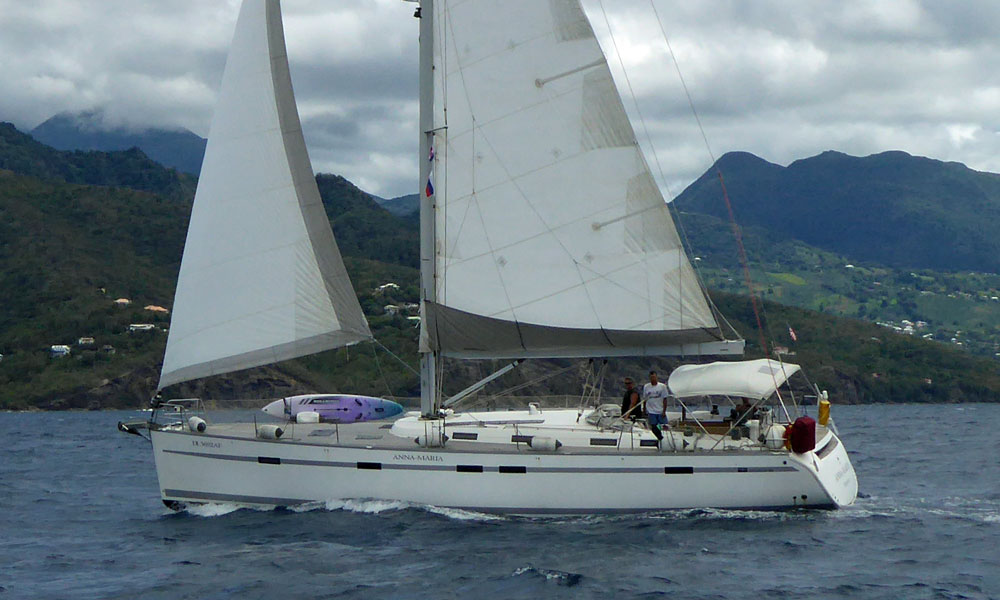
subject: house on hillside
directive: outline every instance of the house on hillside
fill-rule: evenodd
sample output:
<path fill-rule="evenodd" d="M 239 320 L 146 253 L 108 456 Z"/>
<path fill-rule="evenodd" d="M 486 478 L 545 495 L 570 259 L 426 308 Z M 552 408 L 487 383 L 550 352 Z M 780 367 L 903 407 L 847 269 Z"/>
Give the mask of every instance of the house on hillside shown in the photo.
<path fill-rule="evenodd" d="M 388 282 L 384 284 L 379 286 L 375 290 L 375 294 L 383 294 L 385 293 L 399 291 L 401 287 L 397 284 L 392 282 Z"/>
<path fill-rule="evenodd" d="M 150 331 L 155 330 L 156 326 L 154 324 L 142 323 L 134 323 L 129 325 L 129 332 Z"/>
<path fill-rule="evenodd" d="M 109 355 L 113 355 L 116 354 L 116 350 L 114 346 L 106 344 L 101 347 L 101 353 Z"/>
<path fill-rule="evenodd" d="M 169 314 L 169 310 L 163 307 L 155 305 L 148 305 L 144 307 L 145 311 L 162 314 Z"/>
<path fill-rule="evenodd" d="M 395 315 L 399 314 L 400 310 L 399 306 L 393 304 L 389 304 L 384 306 L 384 314 L 389 315 Z"/>
<path fill-rule="evenodd" d="M 419 327 L 421 322 L 421 317 L 417 316 L 409 316 L 408 315 L 407 320 L 413 327 Z"/>
<path fill-rule="evenodd" d="M 54 358 L 69 356 L 71 354 L 71 350 L 70 346 L 66 345 L 51 345 L 50 348 L 50 356 Z"/>
<path fill-rule="evenodd" d="M 77 342 L 77 345 L 81 347 L 91 347 L 95 345 L 95 339 L 92 337 L 80 337 Z"/>

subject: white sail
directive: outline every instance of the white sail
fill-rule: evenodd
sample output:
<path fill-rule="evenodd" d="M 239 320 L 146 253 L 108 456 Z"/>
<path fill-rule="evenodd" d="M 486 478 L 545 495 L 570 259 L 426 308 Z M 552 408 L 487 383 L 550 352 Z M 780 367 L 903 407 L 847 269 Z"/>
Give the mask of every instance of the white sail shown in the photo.
<path fill-rule="evenodd" d="M 159 387 L 201 377 L 272 363 L 364 340 L 372 337 L 345 269 L 320 198 L 304 142 L 290 80 L 278 0 L 244 0 L 224 75 L 195 199 L 174 302 L 170 330 Z"/>
<path fill-rule="evenodd" d="M 434 149 L 436 287 L 433 302 L 427 302 L 424 349 L 457 356 L 573 356 L 627 354 L 699 353 L 699 344 L 724 341 L 717 320 L 687 259 L 667 207 L 640 150 L 600 46 L 577 0 L 434 0 Z M 743 345 L 721 343 L 711 350 L 738 353 Z"/>

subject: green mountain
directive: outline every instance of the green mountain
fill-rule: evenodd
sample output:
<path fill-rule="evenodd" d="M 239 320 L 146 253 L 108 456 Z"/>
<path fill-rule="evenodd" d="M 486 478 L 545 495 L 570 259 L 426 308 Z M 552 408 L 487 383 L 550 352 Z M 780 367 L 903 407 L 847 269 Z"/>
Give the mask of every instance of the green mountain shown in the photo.
<path fill-rule="evenodd" d="M 61 152 L 39 143 L 8 125 L 0 128 L 0 335 L 0 406 L 71 406 L 139 404 L 145 401 L 155 384 L 169 318 L 142 309 L 149 304 L 170 307 L 196 180 L 155 163 L 136 150 L 120 152 Z M 415 277 L 418 235 L 411 225 L 380 208 L 371 197 L 340 177 L 321 175 L 317 178 L 325 206 L 360 297 L 382 342 L 398 354 L 416 354 L 416 332 L 405 316 L 382 317 L 384 304 L 416 300 L 417 288 L 404 286 L 400 291 L 375 298 L 375 288 L 385 282 Z M 279 366 L 204 381 L 179 389 L 180 393 L 202 391 L 217 397 L 257 397 L 323 388 L 326 384 L 320 367 L 305 367 L 293 361 Z M 397 386 L 408 390 L 415 386 L 400 363 L 383 365 L 390 376 L 399 371 Z M 73 348 L 70 358 L 49 358 L 48 347 L 65 344 Z M 355 384 L 352 389 L 384 394 L 386 390 L 379 377 L 369 379 L 379 386 Z M 158 328 L 147 332 L 129 332 L 129 324 L 152 323 Z M 366 372 L 355 351 L 349 371 Z M 116 298 L 131 299 L 129 308 L 115 308 Z M 93 336 L 94 346 L 80 346 L 78 340 Z M 320 365 L 331 357 L 319 357 L 305 364 Z M 105 346 L 114 346 L 114 355 L 101 349 Z"/>
<path fill-rule="evenodd" d="M 953 272 L 924 269 L 899 269 L 871 262 L 858 262 L 787 237 L 781 237 L 766 229 L 751 226 L 742 228 L 742 237 L 746 248 L 755 289 L 766 299 L 839 316 L 854 317 L 881 324 L 890 330 L 954 345 L 982 356 L 996 357 L 1000 351 L 1000 275 L 963 271 Z M 695 263 L 707 286 L 731 293 L 747 293 L 743 274 L 729 224 L 715 217 L 683 212 L 678 217 L 687 233 L 691 255 L 697 257 Z"/>
<path fill-rule="evenodd" d="M 781 167 L 744 152 L 731 152 L 718 159 L 717 168 L 722 171 L 738 223 L 766 228 L 777 238 L 789 238 L 860 261 L 868 261 L 892 267 L 1000 273 L 1000 175 L 974 171 L 958 163 L 948 163 L 898 152 L 887 152 L 861 158 L 830 151 Z M 728 219 L 715 166 L 674 199 L 679 211 L 700 213 Z"/>
<path fill-rule="evenodd" d="M 373 196 L 359 189 L 343 177 L 335 175 L 319 174 L 317 180 L 327 213 L 330 215 L 334 233 L 342 255 L 373 259 L 384 262 L 419 268 L 419 232 L 412 222 L 396 216 L 376 202 Z"/>
<path fill-rule="evenodd" d="M 170 307 L 192 195 L 181 196 L 178 185 L 190 180 L 133 152 L 59 152 L 36 143 L 11 128 L 5 128 L 0 151 L 0 245 L 0 379 L 0 408 L 141 406 L 153 391 L 166 337 L 167 317 L 143 309 L 147 304 Z M 345 389 L 380 395 L 414 396 L 420 388 L 415 373 L 418 331 L 404 314 L 387 314 L 384 305 L 414 303 L 418 296 L 416 221 L 392 216 L 369 195 L 338 176 L 317 176 L 326 209 L 360 300 L 377 338 L 408 366 L 367 344 L 181 385 L 167 391 L 172 395 L 223 398 L 269 397 L 306 391 Z M 996 364 L 950 347 L 892 333 L 875 325 L 770 303 L 765 305 L 769 325 L 780 343 L 787 323 L 799 331 L 799 344 L 788 344 L 813 378 L 841 401 L 993 400 L 1000 391 Z M 759 352 L 745 298 L 719 292 L 715 300 L 749 341 L 749 356 Z M 496 366 L 490 362 L 448 362 L 446 366 L 446 391 L 453 392 Z M 503 386 L 529 382 L 549 368 L 572 364 L 566 361 L 530 361 L 494 385 Z M 528 387 L 530 393 L 579 394 L 579 372 Z M 625 372 L 637 377 L 652 363 L 621 360 L 608 364 L 609 382 Z M 55 343 L 73 346 L 70 357 L 51 358 L 47 349 Z M 694 240 L 715 239 L 718 220 Z M 156 325 L 152 331 L 129 331 L 136 322 Z M 85 166 L 103 164 L 104 182 Z M 400 289 L 382 293 L 377 288 L 387 282 L 397 283 Z M 802 244 L 803 261 L 812 260 L 814 250 Z M 114 299 L 128 297 L 132 305 L 116 308 Z M 704 252 L 704 264 L 715 260 L 713 250 Z M 135 163 L 145 175 L 129 171 Z M 93 336 L 94 346 L 79 340 Z M 651 362 L 668 367 L 669 359 Z M 728 267 L 705 265 L 721 272 Z"/>
<path fill-rule="evenodd" d="M 60 150 L 80 150 L 115 151 L 139 148 L 152 159 L 161 164 L 195 176 L 199 174 L 206 147 L 207 140 L 185 129 L 170 130 L 158 128 L 148 128 L 137 130 L 107 125 L 103 110 L 97 109 L 74 114 L 64 113 L 53 116 L 32 130 L 30 135 L 40 142 Z"/>
<path fill-rule="evenodd" d="M 0 122 L 0 168 L 45 180 L 100 186 L 123 187 L 158 193 L 165 197 L 176 200 L 193 197 L 197 179 L 172 169 L 168 169 L 147 157 L 142 151 L 135 148 L 119 152 L 97 152 L 61 151 L 36 141 L 32 137 L 17 130 L 12 124 Z"/>
<path fill-rule="evenodd" d="M 392 213 L 398 216 L 410 218 L 418 218 L 420 197 L 420 194 L 410 194 L 389 199 L 377 199 L 380 205 Z"/>

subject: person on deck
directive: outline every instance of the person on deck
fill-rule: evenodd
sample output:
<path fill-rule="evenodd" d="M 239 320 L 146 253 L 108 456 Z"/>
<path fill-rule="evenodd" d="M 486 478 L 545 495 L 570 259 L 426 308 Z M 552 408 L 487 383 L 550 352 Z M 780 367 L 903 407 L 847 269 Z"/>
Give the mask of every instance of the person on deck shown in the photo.
<path fill-rule="evenodd" d="M 638 418 L 642 416 L 642 409 L 640 405 L 640 395 L 638 389 L 634 387 L 634 381 L 630 378 L 626 377 L 624 381 L 625 389 L 623 396 L 621 407 L 622 417 L 630 418 L 634 421 Z"/>
<path fill-rule="evenodd" d="M 732 409 L 730 417 L 734 424 L 739 425 L 745 424 L 746 421 L 754 417 L 755 410 L 747 398 L 743 398 L 741 404 Z"/>
<path fill-rule="evenodd" d="M 653 434 L 661 442 L 663 438 L 660 428 L 660 424 L 669 427 L 666 415 L 666 405 L 665 401 L 669 393 L 666 385 L 659 381 L 655 371 L 650 371 L 649 376 L 650 382 L 644 385 L 642 396 L 645 403 L 645 408 L 647 416 L 647 421 Z"/>

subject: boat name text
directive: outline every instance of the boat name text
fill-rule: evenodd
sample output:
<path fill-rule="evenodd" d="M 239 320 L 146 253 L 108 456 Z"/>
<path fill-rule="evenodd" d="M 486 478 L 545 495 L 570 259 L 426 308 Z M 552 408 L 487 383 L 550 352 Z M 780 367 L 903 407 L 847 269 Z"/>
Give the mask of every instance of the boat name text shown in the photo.
<path fill-rule="evenodd" d="M 198 447 L 222 448 L 220 442 L 203 441 L 197 440 L 192 440 L 192 445 Z"/>
<path fill-rule="evenodd" d="M 394 460 L 415 461 L 443 462 L 443 458 L 439 456 L 420 454 L 396 454 L 392 456 Z"/>

